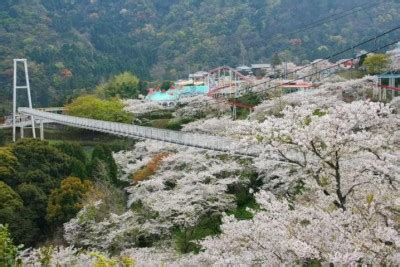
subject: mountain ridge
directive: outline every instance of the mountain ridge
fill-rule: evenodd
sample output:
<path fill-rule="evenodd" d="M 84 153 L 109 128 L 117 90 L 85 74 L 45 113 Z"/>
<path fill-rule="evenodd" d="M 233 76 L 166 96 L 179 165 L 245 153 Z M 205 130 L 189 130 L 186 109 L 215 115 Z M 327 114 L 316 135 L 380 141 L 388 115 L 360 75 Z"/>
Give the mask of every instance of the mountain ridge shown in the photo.
<path fill-rule="evenodd" d="M 306 1 L 284 0 L 236 0 L 232 1 L 218 0 L 172 0 L 168 1 L 154 0 L 149 1 L 131 0 L 92 0 L 88 1 L 58 0 L 13 1 L 9 0 L 0 3 L 0 95 L 2 99 L 10 96 L 12 58 L 19 57 L 29 58 L 30 64 L 34 102 L 42 106 L 61 104 L 77 89 L 90 90 L 110 76 L 126 70 L 132 71 L 142 79 L 174 79 L 185 76 L 191 71 L 205 70 L 221 65 L 234 65 L 267 62 L 276 54 L 285 60 L 303 63 L 327 56 L 395 25 L 397 10 L 400 5 L 397 1 L 377 1 L 373 2 L 361 0 L 341 1 L 316 0 Z M 310 29 L 301 31 L 309 25 Z"/>

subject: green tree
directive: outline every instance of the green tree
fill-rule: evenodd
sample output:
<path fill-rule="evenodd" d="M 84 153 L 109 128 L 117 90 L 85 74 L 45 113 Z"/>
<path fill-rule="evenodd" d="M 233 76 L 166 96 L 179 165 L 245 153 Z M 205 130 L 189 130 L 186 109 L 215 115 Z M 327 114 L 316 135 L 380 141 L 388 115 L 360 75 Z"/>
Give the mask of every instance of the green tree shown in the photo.
<path fill-rule="evenodd" d="M 118 169 L 114 159 L 112 155 L 112 152 L 108 146 L 104 145 L 97 145 L 93 151 L 92 155 L 91 168 L 91 176 L 98 179 L 107 181 L 115 185 L 122 185 L 118 179 Z"/>
<path fill-rule="evenodd" d="M 17 242 L 30 246 L 34 245 L 42 241 L 50 234 L 51 229 L 48 225 L 46 218 L 48 202 L 48 198 L 54 188 L 58 188 L 61 182 L 65 177 L 74 176 L 82 178 L 87 177 L 86 163 L 81 162 L 85 157 L 80 147 L 75 145 L 55 146 L 49 145 L 49 143 L 31 139 L 24 139 L 9 147 L 0 150 L 0 173 L 2 179 L 18 193 L 23 202 L 23 206 L 16 211 L 9 217 L 11 233 Z"/>
<path fill-rule="evenodd" d="M 141 80 L 140 79 L 139 88 L 140 94 L 145 95 L 143 96 L 147 95 L 148 91 L 147 92 L 148 84 L 148 83 Z"/>
<path fill-rule="evenodd" d="M 46 142 L 33 139 L 23 139 L 12 146 L 12 151 L 19 163 L 17 170 L 16 181 L 17 179 L 18 184 L 26 182 L 29 183 L 33 183 L 39 186 L 45 194 L 49 194 L 51 190 L 59 186 L 60 181 L 64 178 L 70 176 L 71 172 L 70 165 L 71 167 L 71 158 L 54 147 L 51 146 Z"/>
<path fill-rule="evenodd" d="M 81 145 L 76 143 L 66 142 L 61 142 L 63 143 L 58 143 L 54 145 L 57 149 L 65 154 L 78 160 L 85 164 L 87 160 L 86 155 Z"/>
<path fill-rule="evenodd" d="M 70 104 L 66 106 L 69 115 L 88 118 L 100 120 L 129 123 L 133 122 L 133 115 L 125 111 L 123 103 L 119 100 L 115 99 L 107 100 L 103 100 L 93 95 L 88 95 L 79 97 Z"/>
<path fill-rule="evenodd" d="M 81 161 L 77 160 L 74 158 L 72 158 L 71 161 L 70 169 L 71 171 L 71 175 L 74 176 L 78 177 L 82 179 L 88 177 L 87 166 L 83 163 Z"/>
<path fill-rule="evenodd" d="M 20 196 L 10 187 L 2 181 L 0 181 L 0 222 L 2 223 L 6 222 L 7 223 L 11 223 L 15 213 L 22 209 L 23 205 L 23 202 Z"/>
<path fill-rule="evenodd" d="M 368 55 L 363 64 L 366 68 L 367 72 L 370 74 L 379 74 L 386 71 L 388 68 L 390 63 L 390 59 L 388 55 L 384 54 L 370 54 L 372 55 Z"/>
<path fill-rule="evenodd" d="M 276 52 L 273 56 L 271 61 L 272 65 L 274 68 L 281 64 L 281 60 L 278 54 Z"/>
<path fill-rule="evenodd" d="M 5 181 L 6 183 L 11 185 L 16 183 L 15 174 L 16 176 L 16 168 L 18 165 L 18 161 L 17 159 L 10 148 L 0 148 L 0 180 Z"/>
<path fill-rule="evenodd" d="M 140 80 L 136 76 L 129 72 L 125 72 L 115 76 L 109 79 L 106 83 L 99 85 L 96 89 L 97 94 L 102 97 L 109 98 L 113 98 L 115 97 L 124 99 L 129 98 L 138 98 L 141 89 Z"/>
<path fill-rule="evenodd" d="M 47 209 L 47 219 L 51 224 L 55 225 L 59 225 L 69 220 L 75 216 L 83 206 L 85 197 L 87 193 L 91 190 L 93 186 L 90 181 L 83 181 L 76 177 L 68 177 L 61 182 L 60 188 L 53 190 L 49 198 Z"/>
<path fill-rule="evenodd" d="M 10 234 L 7 226 L 5 225 L 0 224 L 0 266 L 11 267 L 16 265 L 16 259 L 18 252 L 19 248 L 15 245 L 14 244 Z"/>
<path fill-rule="evenodd" d="M 58 149 L 58 150 L 71 157 L 71 166 L 70 164 L 71 175 L 74 176 L 81 178 L 86 178 L 88 173 L 87 172 L 86 166 L 87 164 L 87 160 L 86 155 L 81 145 L 73 143 L 63 142 L 64 143 L 59 143 L 54 146 Z"/>
<path fill-rule="evenodd" d="M 18 186 L 16 190 L 20 196 L 24 203 L 25 208 L 29 209 L 32 213 L 32 219 L 36 221 L 39 225 L 45 223 L 44 219 L 46 215 L 46 211 L 48 198 L 41 188 L 34 184 L 28 183 L 23 183 Z"/>
<path fill-rule="evenodd" d="M 16 188 L 16 191 L 23 201 L 24 205 L 16 217 L 18 224 L 15 228 L 10 223 L 10 227 L 15 240 L 27 246 L 33 246 L 39 242 L 45 240 L 48 230 L 48 225 L 45 219 L 47 203 L 47 195 L 37 185 L 29 183 L 23 183 Z"/>
<path fill-rule="evenodd" d="M 23 202 L 21 198 L 14 190 L 4 183 L 5 182 L 0 181 L 0 224 L 8 224 L 14 239 L 20 243 L 28 244 L 32 244 L 34 238 L 37 234 L 38 230 L 33 223 L 30 217 L 23 205 Z"/>
<path fill-rule="evenodd" d="M 0 130 L 0 146 L 4 146 L 6 142 L 6 139 L 5 134 L 3 130 Z"/>
<path fill-rule="evenodd" d="M 173 82 L 171 81 L 165 81 L 160 85 L 160 89 L 163 90 L 167 90 L 171 88 L 173 84 Z"/>

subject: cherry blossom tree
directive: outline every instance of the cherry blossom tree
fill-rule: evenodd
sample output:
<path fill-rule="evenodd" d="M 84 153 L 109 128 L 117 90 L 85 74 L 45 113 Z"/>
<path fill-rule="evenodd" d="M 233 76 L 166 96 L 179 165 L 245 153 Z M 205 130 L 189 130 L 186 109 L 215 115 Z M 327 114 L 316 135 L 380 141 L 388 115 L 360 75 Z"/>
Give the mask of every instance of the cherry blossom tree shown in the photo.
<path fill-rule="evenodd" d="M 349 264 L 360 263 L 397 265 L 400 261 L 400 255 L 399 251 L 400 239 L 399 234 L 392 217 L 386 224 L 381 213 L 388 214 L 380 199 L 365 198 L 353 211 L 322 207 L 319 202 L 313 204 L 310 199 L 307 204 L 303 203 L 295 206 L 287 201 L 278 199 L 272 193 L 262 192 L 256 198 L 261 205 L 262 211 L 258 212 L 253 219 L 248 221 L 238 220 L 229 215 L 224 218 L 222 228 L 223 233 L 219 237 L 206 239 L 200 243 L 206 251 L 186 259 L 180 259 L 185 263 L 194 262 L 198 264 L 222 266 L 239 264 L 250 265 L 258 264 L 279 265 L 285 264 L 296 265 L 313 262 L 343 264 Z M 399 205 L 398 196 L 395 204 L 391 201 L 395 198 L 391 197 L 389 203 Z"/>
<path fill-rule="evenodd" d="M 128 205 L 139 203 L 147 209 L 157 213 L 160 221 L 168 221 L 176 225 L 186 227 L 195 225 L 199 218 L 203 215 L 218 212 L 218 213 L 235 208 L 235 199 L 233 195 L 227 193 L 229 184 L 239 183 L 240 171 L 244 168 L 234 160 L 222 160 L 215 157 L 208 153 L 201 152 L 194 153 L 195 149 L 187 151 L 181 151 L 166 158 L 151 179 L 141 182 L 127 189 L 130 195 Z"/>
<path fill-rule="evenodd" d="M 222 226 L 223 234 L 217 238 L 209 238 L 202 242 L 205 252 L 191 260 L 207 262 L 209 264 L 252 264 L 256 263 L 297 264 L 315 260 L 319 262 L 347 264 L 358 262 L 372 264 L 398 264 L 400 260 L 399 210 L 400 196 L 399 191 L 400 155 L 399 150 L 400 130 L 400 118 L 390 110 L 389 106 L 365 101 L 342 103 L 328 109 L 320 109 L 315 105 L 309 105 L 293 107 L 289 106 L 283 111 L 283 117 L 268 117 L 263 123 L 243 122 L 241 130 L 247 142 L 263 144 L 264 151 L 254 163 L 264 176 L 265 182 L 264 189 L 271 193 L 262 192 L 256 197 L 262 208 L 251 221 L 238 221 L 231 217 L 226 217 Z"/>
<path fill-rule="evenodd" d="M 125 100 L 122 101 L 125 106 L 124 110 L 135 114 L 139 114 L 148 113 L 157 110 L 162 110 L 166 108 L 161 104 L 159 102 L 147 100 L 129 99 Z"/>
<path fill-rule="evenodd" d="M 294 107 L 286 107 L 283 118 L 271 117 L 261 124 L 248 123 L 253 138 L 264 145 L 265 150 L 256 164 L 260 168 L 268 172 L 269 179 L 292 185 L 299 182 L 306 183 L 308 187 L 320 189 L 326 195 L 334 198 L 334 204 L 345 211 L 349 198 L 358 197 L 353 193 L 359 188 L 384 183 L 394 190 L 398 187 L 398 175 L 400 171 L 398 163 L 399 155 L 397 144 L 399 136 L 399 116 L 392 113 L 389 107 L 382 104 L 362 101 L 349 104 L 344 103 L 325 110 L 320 109 L 313 105 Z M 270 186 L 275 187 L 277 182 L 271 182 Z M 267 164 L 269 158 L 276 161 Z"/>
<path fill-rule="evenodd" d="M 69 245 L 89 249 L 88 254 L 72 247 L 61 248 L 51 252 L 53 263 L 67 264 L 81 261 L 89 266 L 99 260 L 99 250 L 110 260 L 118 263 L 121 257 L 134 260 L 137 266 L 158 266 L 162 265 L 187 266 L 266 265 L 301 265 L 307 263 L 314 263 L 346 265 L 400 265 L 400 116 L 395 104 L 387 105 L 358 99 L 365 96 L 375 78 L 369 77 L 362 80 L 324 85 L 321 90 L 281 97 L 283 105 L 271 113 L 275 100 L 266 101 L 258 107 L 250 120 L 234 121 L 223 118 L 214 118 L 190 124 L 185 127 L 186 131 L 203 132 L 238 139 L 238 147 L 256 147 L 259 152 L 252 160 L 152 141 L 139 142 L 132 151 L 118 152 L 114 157 L 120 168 L 120 179 L 131 180 L 133 174 L 148 164 L 155 155 L 165 152 L 169 155 L 161 160 L 157 169 L 146 180 L 138 181 L 127 188 L 129 209 L 121 214 L 109 214 L 100 218 L 96 216 L 101 208 L 102 202 L 92 203 L 80 211 L 77 217 L 64 225 L 65 237 Z M 196 224 L 200 217 L 215 213 L 223 215 L 220 235 L 206 238 L 198 242 L 202 249 L 200 253 L 181 255 L 175 252 L 171 234 L 172 229 L 190 227 Z M 244 169 L 253 167 L 262 182 L 256 193 L 250 189 L 259 206 L 254 206 L 252 219 L 241 220 L 223 213 L 236 208 L 235 196 L 229 193 L 229 187 L 238 183 L 249 183 L 240 176 Z M 26 250 L 21 256 L 25 265 L 40 262 L 40 250 Z M 152 248 L 138 248 L 139 237 L 154 238 L 160 241 L 151 244 Z M 120 254 L 120 257 L 112 258 L 107 253 Z M 349 93 L 357 97 L 344 97 Z"/>
<path fill-rule="evenodd" d="M 131 249 L 141 244 L 144 239 L 150 241 L 167 239 L 174 227 L 185 229 L 196 225 L 200 218 L 210 214 L 219 215 L 226 211 L 236 209 L 236 198 L 228 189 L 231 184 L 247 183 L 246 179 L 240 177 L 242 171 L 250 162 L 245 163 L 240 159 L 228 156 L 223 158 L 216 152 L 206 152 L 175 145 L 162 145 L 158 142 L 150 141 L 137 143 L 135 150 L 113 154 L 115 159 L 122 171 L 121 178 L 133 181 L 133 174 L 151 161 L 152 157 L 162 152 L 167 152 L 168 156 L 162 159 L 156 171 L 148 179 L 134 183 L 126 189 L 129 195 L 127 212 L 118 215 L 114 214 L 100 218 L 96 214 L 101 213 L 103 203 L 99 202 L 88 205 L 73 219 L 64 225 L 64 237 L 70 245 L 79 247 L 92 248 L 102 251 L 121 251 L 125 249 Z"/>

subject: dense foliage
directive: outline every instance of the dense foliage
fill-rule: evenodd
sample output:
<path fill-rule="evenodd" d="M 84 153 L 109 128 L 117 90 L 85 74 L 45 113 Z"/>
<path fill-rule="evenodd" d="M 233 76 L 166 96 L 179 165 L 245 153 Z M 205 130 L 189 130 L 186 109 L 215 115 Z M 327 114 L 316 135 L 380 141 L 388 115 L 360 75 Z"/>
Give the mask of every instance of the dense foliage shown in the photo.
<path fill-rule="evenodd" d="M 61 182 L 60 188 L 52 190 L 51 194 L 49 198 L 47 209 L 47 220 L 54 224 L 58 224 L 66 222 L 72 218 L 82 209 L 84 202 L 83 202 L 86 195 L 92 188 L 92 184 L 88 181 L 82 181 L 76 177 L 68 177 Z"/>
<path fill-rule="evenodd" d="M 110 177 L 116 177 L 117 169 L 110 150 L 106 147 L 94 150 L 93 159 L 87 159 L 82 147 L 76 144 L 64 143 L 53 145 L 41 141 L 25 139 L 7 147 L 0 148 L 0 224 L 8 224 L 13 238 L 17 244 L 33 245 L 43 241 L 52 235 L 52 231 L 71 218 L 82 208 L 84 196 L 93 186 L 88 182 L 80 179 L 88 179 L 109 184 L 114 181 Z M 91 167 L 98 163 L 108 167 L 103 170 L 98 170 L 98 176 L 91 176 Z M 113 174 L 111 176 L 109 168 Z"/>
<path fill-rule="evenodd" d="M 94 149 L 92 153 L 92 157 L 90 167 L 90 173 L 91 177 L 95 178 L 95 179 L 107 181 L 112 184 L 117 185 L 122 183 L 119 181 L 117 176 L 118 174 L 118 168 L 113 158 L 112 152 L 108 146 L 104 145 L 97 145 Z"/>
<path fill-rule="evenodd" d="M 103 100 L 93 95 L 88 95 L 79 97 L 71 103 L 66 106 L 68 114 L 73 116 L 82 117 L 100 120 L 118 122 L 131 123 L 133 119 L 132 114 L 124 111 L 124 106 L 122 102 L 117 99 Z"/>
<path fill-rule="evenodd" d="M 23 57 L 29 58 L 33 89 L 34 103 L 42 106 L 60 104 L 75 89 L 88 89 L 116 74 L 130 70 L 144 80 L 151 78 L 161 79 L 187 75 L 188 71 L 207 69 L 220 65 L 250 64 L 272 59 L 274 63 L 285 60 L 303 61 L 323 57 L 395 25 L 399 6 L 398 1 L 371 2 L 367 0 L 336 1 L 326 0 L 299 1 L 295 0 L 237 0 L 233 1 L 217 0 L 156 0 L 142 1 L 124 0 L 78 1 L 61 0 L 17 1 L 6 0 L 0 2 L 0 77 L 1 99 L 10 95 L 12 58 Z M 353 10 L 352 14 L 342 13 L 362 4 L 374 4 L 381 3 L 361 11 Z M 295 32 L 302 28 L 310 28 L 306 31 Z M 319 19 L 330 18 L 322 23 Z M 314 21 L 320 21 L 315 28 Z"/>
<path fill-rule="evenodd" d="M 122 99 L 133 98 L 137 98 L 141 92 L 140 88 L 142 84 L 137 77 L 132 74 L 128 72 L 123 73 L 115 76 L 109 79 L 106 83 L 99 85 L 96 89 L 97 94 L 105 98 L 110 98 L 117 97 Z"/>
<path fill-rule="evenodd" d="M 374 75 L 379 74 L 388 70 L 389 70 L 390 60 L 390 58 L 385 54 L 372 54 L 367 56 L 365 60 L 363 65 L 364 65 L 366 69 L 369 74 Z"/>
<path fill-rule="evenodd" d="M 317 89 L 280 96 L 274 96 L 258 105 L 247 119 L 233 120 L 226 116 L 215 116 L 213 105 L 198 98 L 190 99 L 174 112 L 180 117 L 191 116 L 199 119 L 184 126 L 183 131 L 210 134 L 236 140 L 231 150 L 250 148 L 257 156 L 250 158 L 213 151 L 207 151 L 149 140 L 136 143 L 132 150 L 112 154 L 119 168 L 117 179 L 131 183 L 124 190 L 128 195 L 128 203 L 114 190 L 103 190 L 100 195 L 91 189 L 87 194 L 90 199 L 74 217 L 63 225 L 63 236 L 66 247 L 44 247 L 23 252 L 20 256 L 23 264 L 34 264 L 45 259 L 47 263 L 68 265 L 106 263 L 132 259 L 139 266 L 175 265 L 179 266 L 276 265 L 398 265 L 400 261 L 399 203 L 399 109 L 399 96 L 387 104 L 371 101 L 377 94 L 374 77 L 368 76 L 362 79 L 346 81 L 339 77 Z M 95 187 L 98 179 L 110 179 L 115 165 L 107 164 L 110 154 L 100 146 L 93 151 L 92 164 L 99 160 L 104 162 L 95 164 L 103 175 L 96 175 Z M 152 110 L 151 116 L 157 115 L 156 106 L 136 100 L 128 102 L 144 111 Z M 8 193 L 15 203 L 20 203 L 14 194 Z M 80 155 L 70 147 L 68 155 Z M 9 162 L 15 161 L 8 155 Z"/>

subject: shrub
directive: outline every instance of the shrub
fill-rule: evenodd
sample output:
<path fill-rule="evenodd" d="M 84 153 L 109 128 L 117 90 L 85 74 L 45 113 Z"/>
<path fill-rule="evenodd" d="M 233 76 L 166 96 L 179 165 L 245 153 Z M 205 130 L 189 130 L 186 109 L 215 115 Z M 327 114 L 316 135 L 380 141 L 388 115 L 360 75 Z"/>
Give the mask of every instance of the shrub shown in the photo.
<path fill-rule="evenodd" d="M 145 167 L 138 171 L 133 175 L 133 179 L 135 183 L 146 180 L 152 175 L 154 174 L 164 159 L 169 156 L 169 153 L 163 152 L 154 156 Z"/>
<path fill-rule="evenodd" d="M 104 180 L 109 182 L 114 185 L 120 186 L 124 184 L 118 179 L 118 168 L 113 157 L 111 149 L 105 145 L 97 145 L 92 153 L 92 160 L 90 170 L 91 168 L 91 176 L 100 180 Z"/>
<path fill-rule="evenodd" d="M 135 266 L 135 260 L 127 256 L 120 256 L 116 258 L 110 258 L 103 254 L 99 252 L 91 252 L 89 255 L 97 260 L 95 262 L 93 266 L 94 267 L 109 267 L 118 266 L 131 267 Z"/>
<path fill-rule="evenodd" d="M 189 117 L 185 117 L 183 118 L 176 118 L 169 121 L 166 128 L 172 130 L 180 130 L 182 129 L 184 124 L 187 124 L 191 122 L 195 121 L 195 118 Z"/>
<path fill-rule="evenodd" d="M 134 182 L 137 183 L 141 181 L 147 180 L 150 176 L 154 174 L 154 173 L 150 171 L 150 170 L 147 166 L 143 168 L 135 173 L 133 177 Z"/>
<path fill-rule="evenodd" d="M 83 201 L 87 193 L 94 187 L 90 181 L 82 181 L 81 179 L 74 177 L 68 177 L 61 182 L 61 187 L 57 189 L 53 190 L 50 196 L 47 208 L 47 220 L 51 223 L 56 224 L 60 224 L 65 222 L 69 220 L 75 216 L 83 206 Z"/>
<path fill-rule="evenodd" d="M 16 257 L 18 253 L 19 247 L 15 246 L 10 236 L 10 234 L 8 230 L 8 227 L 1 224 L 0 225 L 0 266 L 5 266 L 9 267 L 17 265 L 16 264 Z"/>
<path fill-rule="evenodd" d="M 191 253 L 189 252 L 199 253 L 202 247 L 196 242 L 209 236 L 213 236 L 221 233 L 220 227 L 221 223 L 221 216 L 217 215 L 212 216 L 206 216 L 200 219 L 197 225 L 195 226 L 182 229 L 177 229 L 174 234 L 174 238 L 176 247 L 179 252 L 184 253 Z"/>

